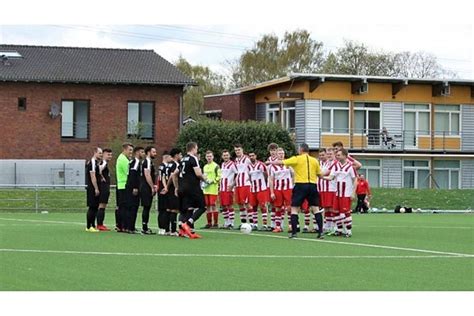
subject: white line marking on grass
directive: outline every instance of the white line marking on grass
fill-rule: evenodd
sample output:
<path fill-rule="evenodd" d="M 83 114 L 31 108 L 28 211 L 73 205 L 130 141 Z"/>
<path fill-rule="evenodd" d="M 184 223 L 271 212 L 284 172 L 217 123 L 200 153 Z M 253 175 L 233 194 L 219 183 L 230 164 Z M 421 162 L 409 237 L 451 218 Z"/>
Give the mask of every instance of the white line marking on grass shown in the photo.
<path fill-rule="evenodd" d="M 231 254 L 197 254 L 175 253 L 137 253 L 115 252 L 104 252 L 82 251 L 56 250 L 26 249 L 13 249 L 5 248 L 0 250 L 0 252 L 34 253 L 66 254 L 89 255 L 96 255 L 129 256 L 141 256 L 164 257 L 210 257 L 233 258 L 283 259 L 422 259 L 445 258 L 468 258 L 465 256 L 439 255 L 417 255 L 407 256 L 385 255 L 253 255 Z"/>
<path fill-rule="evenodd" d="M 400 247 L 390 246 L 371 244 L 359 243 L 338 241 L 328 240 L 326 239 L 322 240 L 318 239 L 300 238 L 299 237 L 294 240 L 299 240 L 306 241 L 326 243 L 339 244 L 357 246 L 375 248 L 387 249 L 407 251 L 444 255 L 459 256 L 474 257 L 474 254 L 455 253 L 430 250 L 411 248 Z M 288 241 L 288 237 L 262 234 L 257 233 L 257 234 L 254 233 L 247 236 L 252 236 L 272 238 L 287 239 Z M 233 234 L 237 234 L 242 235 L 241 233 L 233 232 L 228 232 L 210 231 L 206 230 L 206 232 L 213 233 Z"/>
<path fill-rule="evenodd" d="M 316 242 L 329 243 L 356 246 L 375 248 L 408 251 L 441 255 L 457 256 L 470 257 L 474 257 L 474 254 L 469 254 L 437 251 L 422 249 L 400 247 L 381 245 L 360 243 L 346 242 L 341 241 L 312 239 L 306 238 L 301 238 L 297 237 L 296 240 Z M 75 222 L 57 221 L 53 221 L 31 220 L 20 219 L 0 218 L 0 220 L 20 221 L 31 222 L 37 222 L 54 223 L 65 224 L 84 225 L 84 223 Z M 265 234 L 254 233 L 249 235 L 250 236 L 284 239 L 288 240 L 288 237 Z M 204 230 L 197 230 L 210 233 L 232 234 L 243 235 L 239 232 L 221 231 Z"/>
<path fill-rule="evenodd" d="M 34 222 L 45 223 L 60 224 L 64 224 L 83 225 L 87 225 L 84 223 L 76 222 L 60 221 L 56 221 L 40 220 L 36 220 L 20 219 L 4 218 L 0 218 L 0 220 L 12 221 L 27 222 Z"/>

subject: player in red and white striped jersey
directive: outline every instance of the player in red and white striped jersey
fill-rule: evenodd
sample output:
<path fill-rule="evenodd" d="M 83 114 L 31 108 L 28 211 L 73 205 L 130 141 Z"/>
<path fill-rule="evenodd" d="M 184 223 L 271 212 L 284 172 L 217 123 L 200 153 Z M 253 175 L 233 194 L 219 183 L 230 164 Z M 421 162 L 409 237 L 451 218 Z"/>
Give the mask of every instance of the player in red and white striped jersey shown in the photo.
<path fill-rule="evenodd" d="M 362 166 L 362 164 L 357 160 L 350 155 L 348 153 L 347 158 L 347 160 L 352 164 L 356 170 L 359 170 Z M 335 149 L 336 152 L 340 150 L 340 149 L 344 149 L 343 143 L 340 141 L 333 143 L 332 145 Z"/>
<path fill-rule="evenodd" d="M 224 150 L 222 153 L 221 176 L 219 187 L 219 197 L 223 215 L 225 222 L 224 227 L 228 229 L 232 229 L 234 224 L 234 215 L 235 215 L 233 207 L 233 190 L 235 186 L 235 179 L 238 173 L 237 168 L 235 164 L 230 158 L 230 154 L 228 150 Z"/>
<path fill-rule="evenodd" d="M 357 182 L 357 172 L 352 164 L 347 159 L 348 154 L 346 149 L 341 149 L 336 153 L 336 157 L 339 163 L 335 169 L 331 171 L 330 175 L 324 178 L 328 180 L 336 179 L 336 202 L 333 209 L 338 212 L 338 216 L 336 220 L 337 232 L 341 233 L 344 228 L 343 234 L 347 237 L 352 237 L 352 230 L 351 203 L 352 199 L 355 195 L 355 191 Z"/>
<path fill-rule="evenodd" d="M 267 158 L 267 162 L 272 162 L 278 160 L 277 156 L 278 144 L 274 143 L 270 143 L 267 147 L 267 149 L 270 155 L 268 159 Z M 270 201 L 271 215 L 271 228 L 273 229 L 275 226 L 275 206 L 273 205 L 273 201 Z M 267 164 L 267 173 L 270 174 L 270 165 Z"/>
<path fill-rule="evenodd" d="M 249 201 L 250 187 L 250 183 L 248 171 L 248 165 L 250 164 L 250 160 L 248 156 L 244 154 L 243 148 L 241 144 L 235 144 L 234 147 L 234 151 L 236 155 L 235 164 L 237 168 L 238 172 L 236 178 L 235 195 L 237 204 L 239 205 L 240 215 L 240 219 L 241 223 L 247 223 L 247 214 L 250 210 Z"/>
<path fill-rule="evenodd" d="M 267 183 L 268 175 L 267 170 L 267 166 L 262 162 L 257 159 L 257 155 L 253 152 L 249 152 L 249 157 L 251 162 L 248 166 L 248 172 L 250 180 L 251 186 L 249 198 L 249 201 L 252 208 L 250 219 L 251 224 L 255 230 L 258 230 L 258 208 L 259 206 L 262 214 L 263 230 L 268 230 L 267 221 L 267 204 L 269 201 L 269 192 Z"/>
<path fill-rule="evenodd" d="M 334 219 L 335 215 L 333 211 L 333 207 L 335 202 L 336 194 L 336 180 L 325 180 L 320 178 L 318 182 L 318 191 L 320 194 L 320 207 L 324 209 L 325 221 L 325 225 L 324 230 L 329 233 L 334 233 L 335 229 L 335 224 Z M 335 158 L 335 153 L 333 148 L 326 148 L 325 161 L 321 165 L 324 172 L 328 170 L 331 172 L 337 168 L 338 162 Z"/>
<path fill-rule="evenodd" d="M 286 209 L 291 207 L 291 199 L 294 180 L 294 172 L 292 168 L 281 165 L 269 165 L 269 178 L 270 196 L 275 208 L 275 226 L 273 230 L 274 234 L 283 231 L 281 226 L 284 218 L 284 213 Z M 283 148 L 277 148 L 277 159 L 281 160 L 281 161 L 285 159 L 285 153 Z"/>

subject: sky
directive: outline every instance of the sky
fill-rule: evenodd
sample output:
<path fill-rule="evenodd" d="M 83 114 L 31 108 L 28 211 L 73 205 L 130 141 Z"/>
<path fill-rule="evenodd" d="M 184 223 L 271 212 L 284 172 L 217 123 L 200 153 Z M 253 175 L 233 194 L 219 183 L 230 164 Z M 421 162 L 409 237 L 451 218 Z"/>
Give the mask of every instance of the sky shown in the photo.
<path fill-rule="evenodd" d="M 228 74 L 227 62 L 238 58 L 244 50 L 250 48 L 264 34 L 272 33 L 281 37 L 285 32 L 303 28 L 311 32 L 313 39 L 323 42 L 326 52 L 333 51 L 342 46 L 345 40 L 354 40 L 365 44 L 373 50 L 397 52 L 404 51 L 422 51 L 434 54 L 443 67 L 455 72 L 459 78 L 474 79 L 474 29 L 472 24 L 386 24 L 382 23 L 362 24 L 309 24 L 293 23 L 269 24 L 264 23 L 254 24 L 171 24 L 93 24 L 19 24 L 0 25 L 0 43 L 8 44 L 43 45 L 121 48 L 152 49 L 172 63 L 181 55 L 193 64 L 208 66 L 213 70 L 223 74 Z"/>

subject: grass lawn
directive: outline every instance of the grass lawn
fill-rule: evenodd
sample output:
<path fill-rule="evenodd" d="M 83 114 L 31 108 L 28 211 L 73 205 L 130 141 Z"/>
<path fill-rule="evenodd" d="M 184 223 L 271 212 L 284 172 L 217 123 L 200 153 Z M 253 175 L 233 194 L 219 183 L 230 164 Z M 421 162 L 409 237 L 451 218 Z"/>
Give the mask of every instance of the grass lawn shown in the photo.
<path fill-rule="evenodd" d="M 84 231 L 85 213 L 59 213 L 41 214 L 0 212 L 0 290 L 266 290 L 467 290 L 474 291 L 474 245 L 473 240 L 474 218 L 472 214 L 378 214 L 354 215 L 353 238 L 328 237 L 323 241 L 316 240 L 314 234 L 299 234 L 297 239 L 291 241 L 286 235 L 261 232 L 244 235 L 237 231 L 211 230 L 201 231 L 203 238 L 198 240 L 153 235 L 147 236 L 121 234 L 114 232 L 88 233 Z M 109 210 L 106 217 L 106 225 L 113 226 L 113 215 Z M 152 212 L 151 222 L 156 226 L 156 212 Z"/>
<path fill-rule="evenodd" d="M 474 190 L 441 190 L 421 189 L 417 190 L 413 189 L 394 189 L 376 188 L 372 190 L 373 192 L 373 198 L 371 202 L 371 207 L 380 209 L 385 208 L 393 211 L 396 205 L 410 206 L 414 208 L 441 210 L 474 210 Z M 38 195 L 38 211 L 45 210 L 50 212 L 69 211 L 83 211 L 85 208 L 85 190 L 41 189 L 36 193 L 33 189 L 0 189 L 0 211 L 6 211 L 13 212 L 18 211 L 23 212 L 27 211 L 34 212 L 36 207 L 35 196 Z M 114 205 L 115 201 L 115 190 L 111 190 L 110 205 Z"/>

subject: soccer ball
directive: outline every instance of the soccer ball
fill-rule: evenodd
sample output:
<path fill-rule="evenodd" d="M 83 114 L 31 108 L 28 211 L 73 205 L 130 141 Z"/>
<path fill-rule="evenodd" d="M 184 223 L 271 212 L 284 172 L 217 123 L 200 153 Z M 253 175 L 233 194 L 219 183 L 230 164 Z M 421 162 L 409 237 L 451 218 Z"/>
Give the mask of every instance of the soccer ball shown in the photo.
<path fill-rule="evenodd" d="M 405 211 L 406 211 L 404 207 L 401 207 L 400 209 L 400 213 L 405 213 Z"/>
<path fill-rule="evenodd" d="M 246 234 L 250 234 L 252 231 L 252 226 L 250 224 L 246 223 L 245 223 L 241 225 L 240 230 L 242 233 Z"/>

